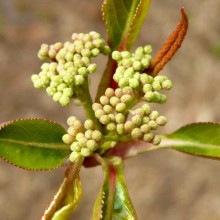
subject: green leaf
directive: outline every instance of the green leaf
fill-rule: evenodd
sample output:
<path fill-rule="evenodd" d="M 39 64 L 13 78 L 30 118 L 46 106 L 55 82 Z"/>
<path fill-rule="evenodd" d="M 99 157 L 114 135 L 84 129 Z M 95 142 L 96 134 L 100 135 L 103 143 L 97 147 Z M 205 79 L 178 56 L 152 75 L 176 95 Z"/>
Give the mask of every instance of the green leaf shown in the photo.
<path fill-rule="evenodd" d="M 130 199 L 128 193 L 123 174 L 123 168 L 122 159 L 116 157 L 111 160 L 101 159 L 102 166 L 105 176 L 103 185 L 96 200 L 91 220 L 133 220 L 137 219 L 137 217 L 134 209 Z"/>
<path fill-rule="evenodd" d="M 14 165 L 25 169 L 36 170 L 48 170 L 56 168 L 64 163 L 67 158 L 69 154 L 69 149 L 68 145 L 64 144 L 61 137 L 65 134 L 65 129 L 60 125 L 54 122 L 46 120 L 40 119 L 21 119 L 19 120 L 12 121 L 2 124 L 0 127 L 0 157 L 10 163 Z"/>
<path fill-rule="evenodd" d="M 61 206 L 60 209 L 57 210 L 51 219 L 52 220 L 64 220 L 69 218 L 78 205 L 81 199 L 82 193 L 82 188 L 81 183 L 79 179 L 79 177 L 78 175 L 76 179 L 74 179 L 73 184 L 68 186 L 64 185 L 67 184 L 64 182 L 60 189 L 61 193 L 63 191 L 65 191 L 65 194 L 63 195 L 62 202 L 60 205 Z M 63 188 L 68 188 L 66 189 Z M 66 181 L 68 181 L 67 179 Z"/>
<path fill-rule="evenodd" d="M 123 50 L 127 49 L 128 50 L 131 48 L 136 39 L 148 10 L 150 2 L 150 0 L 105 0 L 103 4 L 103 17 L 106 23 L 106 27 L 108 32 L 108 36 L 110 45 L 113 50 L 117 50 L 118 49 Z"/>
<path fill-rule="evenodd" d="M 165 136 L 164 137 L 161 143 L 157 148 L 172 148 L 185 153 L 192 154 L 192 155 L 204 157 L 212 159 L 220 159 L 220 124 L 218 123 L 193 123 L 195 124 L 190 124 L 183 127 L 179 129 L 173 133 Z"/>

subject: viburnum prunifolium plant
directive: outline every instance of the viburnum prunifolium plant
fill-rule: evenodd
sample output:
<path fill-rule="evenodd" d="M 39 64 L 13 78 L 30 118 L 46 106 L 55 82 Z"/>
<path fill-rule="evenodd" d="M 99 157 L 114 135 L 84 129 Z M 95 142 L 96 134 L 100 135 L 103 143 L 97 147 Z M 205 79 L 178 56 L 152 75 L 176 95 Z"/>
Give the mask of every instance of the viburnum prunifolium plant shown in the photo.
<path fill-rule="evenodd" d="M 165 104 L 167 97 L 162 91 L 172 89 L 172 81 L 159 73 L 180 47 L 187 32 L 188 22 L 184 9 L 181 9 L 181 18 L 177 26 L 159 51 L 152 58 L 152 45 L 141 46 L 131 51 L 148 11 L 150 0 L 105 0 L 102 6 L 102 10 L 108 36 L 107 40 L 94 30 L 87 33 L 74 33 L 68 42 L 57 42 L 52 45 L 42 44 L 38 54 L 39 59 L 43 61 L 40 72 L 31 76 L 34 87 L 44 90 L 59 105 L 65 106 L 73 104 L 75 99 L 84 107 L 86 120 L 82 121 L 73 113 L 67 120 L 67 130 L 57 123 L 43 119 L 19 119 L 1 124 L 0 131 L 0 157 L 18 167 L 30 170 L 49 170 L 54 169 L 62 165 L 66 166 L 65 177 L 57 193 L 51 203 L 42 216 L 41 220 L 64 220 L 69 218 L 80 202 L 82 191 L 79 175 L 82 166 L 91 167 L 102 165 L 105 179 L 95 202 L 91 220 L 129 220 L 138 219 L 128 193 L 123 175 L 123 161 L 128 158 L 152 150 L 163 148 L 171 148 L 189 154 L 214 159 L 220 159 L 220 123 L 196 123 L 187 125 L 170 134 L 164 135 L 157 132 L 158 127 L 166 125 L 168 119 L 152 107 L 151 103 Z M 95 58 L 101 55 L 108 56 L 108 61 L 97 91 L 96 99 L 92 100 L 89 88 L 89 78 L 95 74 L 97 66 Z"/>

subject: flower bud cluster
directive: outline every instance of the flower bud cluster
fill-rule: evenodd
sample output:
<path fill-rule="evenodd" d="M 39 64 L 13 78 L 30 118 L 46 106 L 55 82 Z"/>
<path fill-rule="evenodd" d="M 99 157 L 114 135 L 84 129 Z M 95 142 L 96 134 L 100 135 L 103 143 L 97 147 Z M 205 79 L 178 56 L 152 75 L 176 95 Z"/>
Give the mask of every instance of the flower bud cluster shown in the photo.
<path fill-rule="evenodd" d="M 38 57 L 43 60 L 47 59 L 51 60 L 51 63 L 44 63 L 41 67 L 41 73 L 32 75 L 32 80 L 36 88 L 46 88 L 47 94 L 53 97 L 53 100 L 59 103 L 64 106 L 69 104 L 72 97 L 76 97 L 76 87 L 82 86 L 86 80 L 89 74 L 96 72 L 96 64 L 91 62 L 91 58 L 98 56 L 101 53 L 105 55 L 110 54 L 110 48 L 106 44 L 99 34 L 93 31 L 87 34 L 79 33 L 81 34 L 73 34 L 72 37 L 73 42 L 66 42 L 63 44 L 59 42 L 53 45 L 49 45 L 43 44 L 39 50 Z"/>
<path fill-rule="evenodd" d="M 88 157 L 99 147 L 100 143 L 102 140 L 103 136 L 101 132 L 95 129 L 95 125 L 93 121 L 89 119 L 84 122 L 84 126 L 77 118 L 73 116 L 72 116 L 68 118 L 67 123 L 69 126 L 68 131 L 67 129 L 67 134 L 64 135 L 63 138 L 64 143 L 69 144 L 70 144 L 70 150 L 71 148 L 72 152 L 70 155 L 70 161 L 72 162 L 76 162 L 80 160 L 80 159 L 84 157 Z"/>
<path fill-rule="evenodd" d="M 160 143 L 160 138 L 152 132 L 160 126 L 164 126 L 167 121 L 164 116 L 160 116 L 158 111 L 152 111 L 148 104 L 143 104 L 141 107 L 129 112 L 131 112 L 132 116 L 128 121 L 126 114 L 130 108 L 132 102 L 134 98 L 134 93 L 130 87 L 124 87 L 123 89 L 119 88 L 114 91 L 113 89 L 109 88 L 105 91 L 105 95 L 100 97 L 100 103 L 95 103 L 92 105 L 96 117 L 102 125 L 104 125 L 107 131 L 111 134 L 115 134 L 119 137 L 119 141 L 126 136 L 128 137 L 128 140 L 142 140 L 156 145 Z"/>
<path fill-rule="evenodd" d="M 152 58 L 149 54 L 152 50 L 151 46 L 147 45 L 148 46 L 137 48 L 133 54 L 127 51 L 123 51 L 121 52 L 117 51 L 113 51 L 112 58 L 118 62 L 118 66 L 114 75 L 113 78 L 118 84 L 119 87 L 122 88 L 129 86 L 133 90 L 136 92 L 141 93 L 141 96 L 144 96 L 144 100 L 148 102 L 163 103 L 166 101 L 166 96 L 158 92 L 163 89 L 168 90 L 172 88 L 172 82 L 165 76 L 158 76 L 154 77 L 142 72 L 149 67 Z"/>

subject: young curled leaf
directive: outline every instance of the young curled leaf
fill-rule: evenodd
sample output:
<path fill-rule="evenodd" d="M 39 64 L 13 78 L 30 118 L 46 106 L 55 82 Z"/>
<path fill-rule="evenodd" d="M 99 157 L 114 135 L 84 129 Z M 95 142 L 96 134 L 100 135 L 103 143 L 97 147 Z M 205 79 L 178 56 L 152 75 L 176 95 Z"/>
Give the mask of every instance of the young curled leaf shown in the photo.
<path fill-rule="evenodd" d="M 136 213 L 130 200 L 125 182 L 123 174 L 123 164 L 121 159 L 117 157 L 110 159 L 104 159 L 99 157 L 98 160 L 101 162 L 105 176 L 103 185 L 100 191 L 94 206 L 93 214 L 91 219 L 94 220 L 136 220 L 137 218 Z"/>
<path fill-rule="evenodd" d="M 188 19 L 186 14 L 184 8 L 182 8 L 181 11 L 182 16 L 181 19 L 173 32 L 169 37 L 165 43 L 153 59 L 149 68 L 145 70 L 147 73 L 153 76 L 156 76 L 163 68 L 166 64 L 166 63 L 170 61 L 177 51 L 181 46 L 185 36 L 187 32 L 188 26 Z"/>
<path fill-rule="evenodd" d="M 62 165 L 68 157 L 69 153 L 69 149 L 68 145 L 64 144 L 61 137 L 65 134 L 65 129 L 60 125 L 54 122 L 42 119 L 20 119 L 18 120 L 10 121 L 5 123 L 0 126 L 0 157 L 10 163 L 14 165 L 25 169 L 32 170 L 50 170 L 58 167 Z"/>
<path fill-rule="evenodd" d="M 42 217 L 41 220 L 65 220 L 69 218 L 74 211 L 78 205 L 81 199 L 82 193 L 82 188 L 81 183 L 79 177 L 79 171 L 81 167 L 81 163 L 76 163 L 74 164 L 70 163 L 69 166 L 66 171 L 66 176 L 64 180 L 57 193 Z"/>

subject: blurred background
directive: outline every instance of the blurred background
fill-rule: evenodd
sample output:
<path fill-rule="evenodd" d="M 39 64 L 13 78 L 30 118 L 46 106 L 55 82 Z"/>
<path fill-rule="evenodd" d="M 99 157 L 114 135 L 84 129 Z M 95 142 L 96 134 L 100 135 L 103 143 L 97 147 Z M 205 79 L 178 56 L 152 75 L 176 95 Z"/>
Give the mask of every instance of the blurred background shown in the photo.
<path fill-rule="evenodd" d="M 37 57 L 37 53 L 42 43 L 52 44 L 58 41 L 68 41 L 73 32 L 87 32 L 94 30 L 106 37 L 105 29 L 100 10 L 102 2 L 101 0 L 66 0 L 60 1 L 50 0 L 42 1 L 12 0 L 8 1 L 0 0 L 0 123 L 13 119 L 36 117 L 54 120 L 66 126 L 67 117 L 74 114 L 83 120 L 82 109 L 73 105 L 63 108 L 46 95 L 46 91 L 34 89 L 30 79 L 31 75 L 39 72 L 41 63 Z M 190 22 L 189 30 L 182 47 L 174 58 L 163 70 L 162 74 L 166 75 L 174 82 L 174 86 L 168 95 L 168 102 L 162 106 L 157 106 L 158 111 L 169 119 L 169 123 L 161 132 L 168 133 L 187 123 L 202 121 L 220 121 L 220 96 L 219 92 L 220 78 L 220 0 L 205 1 L 201 0 L 190 1 L 186 0 L 153 0 L 148 17 L 144 24 L 136 45 L 153 44 L 154 55 L 175 27 L 180 17 L 180 8 L 184 6 Z M 129 191 L 140 220 L 215 220 L 220 219 L 220 161 L 197 158 L 170 150 L 160 150 L 141 155 L 125 162 L 125 176 Z M 34 172 L 18 169 L 0 160 L 0 209 L 1 219 L 8 220 L 32 220 L 39 219 L 62 181 L 64 168 L 46 172 Z M 102 181 L 102 172 L 100 167 L 89 169 L 82 168 L 81 177 L 84 191 L 82 202 L 71 219 L 83 220 L 90 219 L 94 202 Z M 105 57 L 99 57 L 97 61 L 100 65 L 96 74 L 91 77 L 93 96 L 106 61 Z"/>

